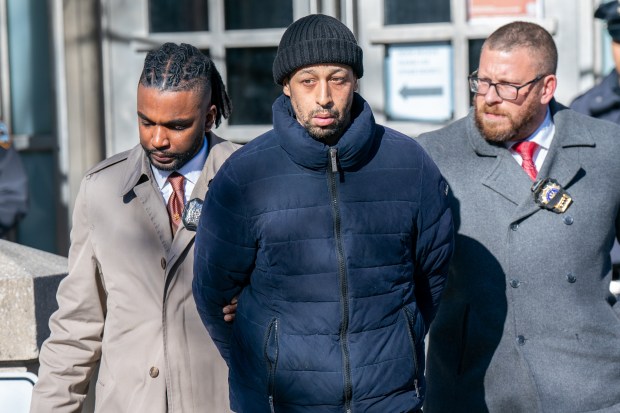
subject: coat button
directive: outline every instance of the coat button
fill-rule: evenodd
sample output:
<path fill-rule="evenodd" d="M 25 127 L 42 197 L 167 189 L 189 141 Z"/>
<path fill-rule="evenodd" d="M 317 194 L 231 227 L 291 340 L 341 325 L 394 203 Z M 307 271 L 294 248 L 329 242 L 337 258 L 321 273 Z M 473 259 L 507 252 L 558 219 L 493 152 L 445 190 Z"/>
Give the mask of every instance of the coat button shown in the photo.
<path fill-rule="evenodd" d="M 576 276 L 571 273 L 568 273 L 566 277 L 568 282 L 571 283 L 575 283 L 577 279 Z"/>
<path fill-rule="evenodd" d="M 150 377 L 154 378 L 158 377 L 159 373 L 159 369 L 156 367 L 151 367 L 149 371 L 149 373 Z"/>
<path fill-rule="evenodd" d="M 519 335 L 517 338 L 517 343 L 521 346 L 525 345 L 526 339 L 523 335 Z"/>
<path fill-rule="evenodd" d="M 513 231 L 517 231 L 519 227 L 519 224 L 515 223 L 514 223 L 510 225 L 510 229 Z"/>
<path fill-rule="evenodd" d="M 162 269 L 164 269 L 165 271 L 166 267 L 166 262 L 165 258 L 162 257 L 161 260 L 161 265 Z"/>
<path fill-rule="evenodd" d="M 513 288 L 518 288 L 520 286 L 520 282 L 518 280 L 514 279 L 513 278 L 510 282 L 510 286 Z"/>
<path fill-rule="evenodd" d="M 574 221 L 573 217 L 569 215 L 567 215 L 563 217 L 563 222 L 567 225 L 572 225 Z"/>

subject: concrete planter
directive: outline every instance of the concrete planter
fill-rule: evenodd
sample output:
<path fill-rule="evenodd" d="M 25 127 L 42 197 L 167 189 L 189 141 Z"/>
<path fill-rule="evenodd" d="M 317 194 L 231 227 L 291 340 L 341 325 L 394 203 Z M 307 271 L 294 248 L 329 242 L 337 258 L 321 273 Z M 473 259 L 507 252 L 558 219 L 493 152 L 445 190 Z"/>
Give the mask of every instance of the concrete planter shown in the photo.
<path fill-rule="evenodd" d="M 56 292 L 59 283 L 67 273 L 67 262 L 66 258 L 0 239 L 0 370 L 37 371 L 39 351 L 43 342 L 49 335 L 48 321 L 51 314 L 57 309 Z"/>

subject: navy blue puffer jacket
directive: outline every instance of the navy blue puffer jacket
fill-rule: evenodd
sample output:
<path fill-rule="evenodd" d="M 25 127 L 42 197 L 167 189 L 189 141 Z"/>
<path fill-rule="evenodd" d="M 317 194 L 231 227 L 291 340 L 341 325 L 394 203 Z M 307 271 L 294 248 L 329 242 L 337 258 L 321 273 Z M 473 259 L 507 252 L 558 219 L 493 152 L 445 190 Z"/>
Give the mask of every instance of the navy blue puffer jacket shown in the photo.
<path fill-rule="evenodd" d="M 200 315 L 230 369 L 231 407 L 237 412 L 409 412 L 421 407 L 424 389 L 424 337 L 435 312 L 446 276 L 453 245 L 452 218 L 447 203 L 447 186 L 433 162 L 413 139 L 376 124 L 368 104 L 356 93 L 352 110 L 353 123 L 333 148 L 312 139 L 294 117 L 289 98 L 281 95 L 274 104 L 274 129 L 252 141 L 231 156 L 211 183 L 196 235 L 194 293 Z M 240 293 L 236 319 L 231 325 L 223 321 L 222 307 Z"/>

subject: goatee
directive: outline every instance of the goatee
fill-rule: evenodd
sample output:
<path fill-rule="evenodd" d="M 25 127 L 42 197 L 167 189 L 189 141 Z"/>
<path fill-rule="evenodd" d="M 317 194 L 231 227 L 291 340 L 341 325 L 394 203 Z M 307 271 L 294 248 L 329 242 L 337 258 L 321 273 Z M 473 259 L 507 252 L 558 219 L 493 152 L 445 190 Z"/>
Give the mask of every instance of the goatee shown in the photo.
<path fill-rule="evenodd" d="M 490 106 L 483 102 L 479 105 L 474 96 L 475 125 L 485 140 L 496 143 L 503 143 L 519 139 L 525 138 L 529 131 L 531 133 L 531 125 L 539 110 L 537 102 L 533 100 L 527 103 L 523 108 L 523 112 L 516 117 L 513 114 L 499 110 L 496 105 Z M 484 119 L 485 113 L 500 115 L 506 118 L 508 125 L 499 125 Z"/>

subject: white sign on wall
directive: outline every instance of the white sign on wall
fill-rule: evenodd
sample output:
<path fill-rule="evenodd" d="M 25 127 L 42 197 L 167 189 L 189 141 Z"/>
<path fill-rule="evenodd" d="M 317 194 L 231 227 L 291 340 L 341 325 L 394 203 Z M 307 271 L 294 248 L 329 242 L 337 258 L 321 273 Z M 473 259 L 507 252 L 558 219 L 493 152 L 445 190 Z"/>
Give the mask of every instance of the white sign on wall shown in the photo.
<path fill-rule="evenodd" d="M 388 55 L 386 62 L 386 111 L 389 118 L 396 120 L 411 120 L 433 122 L 444 122 L 452 119 L 454 111 L 453 97 L 452 66 L 452 45 L 443 44 L 391 45 L 387 47 Z"/>

